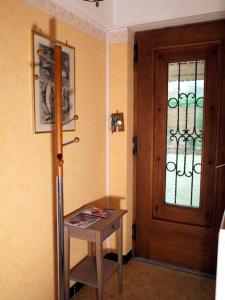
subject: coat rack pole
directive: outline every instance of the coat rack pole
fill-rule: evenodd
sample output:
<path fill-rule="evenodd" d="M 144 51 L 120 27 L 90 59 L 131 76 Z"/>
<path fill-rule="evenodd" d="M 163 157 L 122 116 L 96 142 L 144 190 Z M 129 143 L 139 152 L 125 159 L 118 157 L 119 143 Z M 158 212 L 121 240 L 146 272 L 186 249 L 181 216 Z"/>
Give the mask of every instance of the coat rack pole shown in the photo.
<path fill-rule="evenodd" d="M 62 61 L 61 59 L 62 55 L 62 51 L 61 46 L 57 45 L 54 48 L 54 59 L 55 63 L 54 76 L 54 82 L 55 86 L 54 95 L 55 95 L 54 102 L 54 119 L 55 123 L 54 136 L 54 168 L 56 180 L 56 188 L 57 210 L 57 250 L 58 272 L 58 300 L 64 300 L 65 289 L 64 284 L 64 225 L 63 218 L 64 214 L 63 205 L 63 161 L 62 138 Z"/>

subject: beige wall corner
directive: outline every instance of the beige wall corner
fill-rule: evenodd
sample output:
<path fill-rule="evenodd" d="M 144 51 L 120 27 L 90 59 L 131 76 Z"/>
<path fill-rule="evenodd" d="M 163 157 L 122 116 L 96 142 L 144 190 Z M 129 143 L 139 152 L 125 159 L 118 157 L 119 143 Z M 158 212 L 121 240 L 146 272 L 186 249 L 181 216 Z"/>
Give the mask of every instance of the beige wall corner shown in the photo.
<path fill-rule="evenodd" d="M 132 147 L 133 125 L 133 47 L 127 43 L 114 43 L 110 45 L 109 81 L 110 83 L 109 87 L 110 89 L 110 115 L 118 110 L 124 113 L 125 132 L 117 132 L 110 135 L 110 153 L 109 158 L 110 168 L 109 166 L 110 174 L 110 195 L 114 198 L 121 198 L 117 205 L 128 210 L 128 214 L 124 217 L 124 245 L 123 254 L 127 254 L 132 248 L 132 216 L 133 194 L 133 166 Z M 110 242 L 110 247 L 114 248 L 115 244 L 112 239 Z"/>

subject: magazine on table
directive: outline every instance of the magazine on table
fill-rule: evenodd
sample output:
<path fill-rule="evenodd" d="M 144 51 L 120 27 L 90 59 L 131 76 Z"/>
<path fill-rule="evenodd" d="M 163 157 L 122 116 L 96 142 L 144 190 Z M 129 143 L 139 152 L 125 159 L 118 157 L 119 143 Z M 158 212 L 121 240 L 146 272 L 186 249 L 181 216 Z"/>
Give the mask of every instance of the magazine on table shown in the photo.
<path fill-rule="evenodd" d="M 90 226 L 99 220 L 101 219 L 95 216 L 85 214 L 81 212 L 81 213 L 76 214 L 74 217 L 68 220 L 66 220 L 66 223 L 74 226 L 82 228 L 86 228 Z"/>
<path fill-rule="evenodd" d="M 100 218 L 105 218 L 109 217 L 114 209 L 101 208 L 93 207 L 92 208 L 83 210 L 82 213 L 86 215 L 93 216 Z"/>

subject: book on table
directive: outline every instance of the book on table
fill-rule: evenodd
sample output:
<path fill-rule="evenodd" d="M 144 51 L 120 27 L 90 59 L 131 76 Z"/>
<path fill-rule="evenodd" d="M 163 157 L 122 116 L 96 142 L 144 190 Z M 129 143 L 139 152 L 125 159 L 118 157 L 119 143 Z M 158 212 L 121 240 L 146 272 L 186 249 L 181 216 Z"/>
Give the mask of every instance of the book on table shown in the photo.
<path fill-rule="evenodd" d="M 82 228 L 86 228 L 90 226 L 99 220 L 101 219 L 95 216 L 84 214 L 82 212 L 75 215 L 70 219 L 66 220 L 65 223 L 78 227 Z"/>
<path fill-rule="evenodd" d="M 115 210 L 111 209 L 103 208 L 91 207 L 93 208 L 86 209 L 81 212 L 84 214 L 90 216 L 94 216 L 100 218 L 106 218 L 110 216 L 112 212 L 113 211 Z"/>
<path fill-rule="evenodd" d="M 69 219 L 64 222 L 67 224 L 82 228 L 86 228 L 90 226 L 99 220 L 103 218 L 105 218 L 109 217 L 114 209 L 110 209 L 93 207 L 91 208 L 82 210 Z"/>

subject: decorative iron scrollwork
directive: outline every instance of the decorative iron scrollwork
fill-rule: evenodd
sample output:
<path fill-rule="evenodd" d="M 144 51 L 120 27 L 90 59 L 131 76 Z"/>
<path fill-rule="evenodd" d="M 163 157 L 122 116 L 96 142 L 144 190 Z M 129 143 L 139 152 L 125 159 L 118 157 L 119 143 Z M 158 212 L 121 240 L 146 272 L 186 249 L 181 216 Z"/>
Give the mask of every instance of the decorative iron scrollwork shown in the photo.
<path fill-rule="evenodd" d="M 195 159 L 196 153 L 201 155 L 202 143 L 202 121 L 200 125 L 197 122 L 197 118 L 201 117 L 202 120 L 203 111 L 203 104 L 204 100 L 202 95 L 200 98 L 197 91 L 198 61 L 194 61 L 195 66 L 194 81 L 194 91 L 186 93 L 182 91 L 180 86 L 181 76 L 181 63 L 178 63 L 178 90 L 177 97 L 172 97 L 168 99 L 167 106 L 172 116 L 176 116 L 176 122 L 173 122 L 174 128 L 168 127 L 167 132 L 167 153 L 168 151 L 168 144 L 172 145 L 170 150 L 176 155 L 174 161 L 166 161 L 166 170 L 171 173 L 175 174 L 175 180 L 173 205 L 177 203 L 177 191 L 178 177 L 183 177 L 190 178 L 191 182 L 190 193 L 190 206 L 193 206 L 193 187 L 195 174 L 201 174 L 201 163 Z M 188 156 L 188 163 L 187 160 L 187 154 Z"/>

